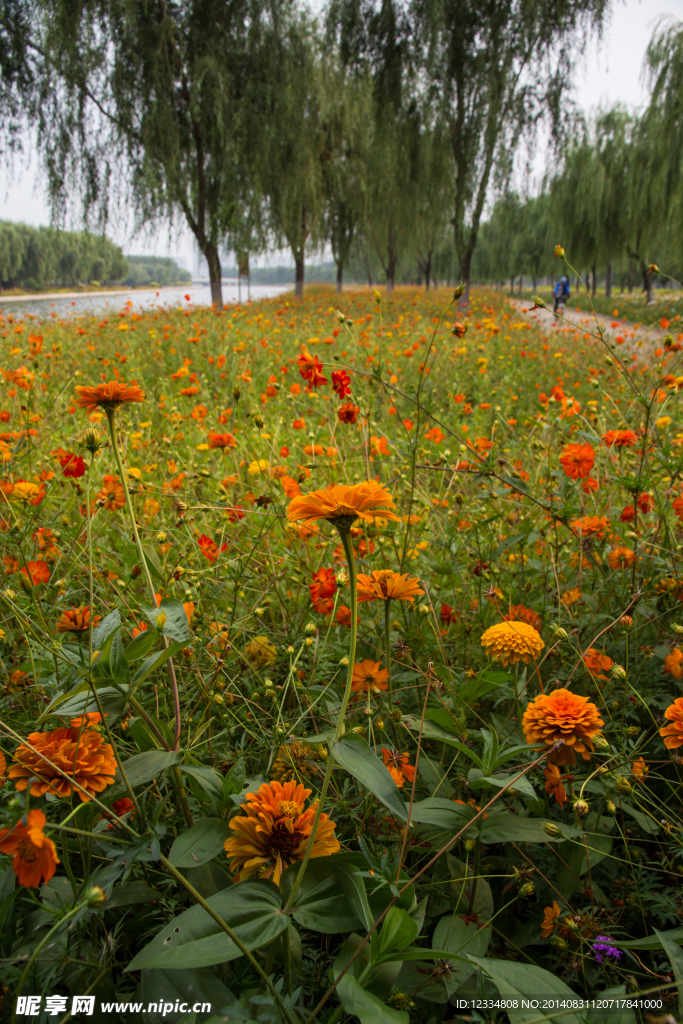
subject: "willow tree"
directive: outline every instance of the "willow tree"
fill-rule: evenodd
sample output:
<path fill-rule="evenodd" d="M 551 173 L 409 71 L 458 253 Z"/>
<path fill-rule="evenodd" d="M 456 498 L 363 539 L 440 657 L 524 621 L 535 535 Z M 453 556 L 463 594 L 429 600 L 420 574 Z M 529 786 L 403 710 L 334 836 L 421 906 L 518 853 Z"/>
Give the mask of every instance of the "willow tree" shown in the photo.
<path fill-rule="evenodd" d="M 567 121 L 563 100 L 581 40 L 588 30 L 600 28 L 610 0 L 414 0 L 410 15 L 414 30 L 416 55 L 439 94 L 448 123 L 454 166 L 452 197 L 454 241 L 463 281 L 468 284 L 481 219 L 492 184 L 494 168 L 504 166 L 524 135 L 530 134 L 543 117 L 549 120 L 557 134 Z"/>
<path fill-rule="evenodd" d="M 79 196 L 87 212 L 96 211 L 100 221 L 106 220 L 114 187 L 127 207 L 133 209 L 140 224 L 184 218 L 208 264 L 213 302 L 222 306 L 220 247 L 230 233 L 237 211 L 252 197 L 251 179 L 257 172 L 263 121 L 262 108 L 278 78 L 277 49 L 271 45 L 290 0 L 95 0 L 15 0 L 0 6 L 0 113 L 6 142 L 16 141 L 21 130 L 31 128 L 41 150 L 54 210 L 59 213 L 71 193 Z"/>

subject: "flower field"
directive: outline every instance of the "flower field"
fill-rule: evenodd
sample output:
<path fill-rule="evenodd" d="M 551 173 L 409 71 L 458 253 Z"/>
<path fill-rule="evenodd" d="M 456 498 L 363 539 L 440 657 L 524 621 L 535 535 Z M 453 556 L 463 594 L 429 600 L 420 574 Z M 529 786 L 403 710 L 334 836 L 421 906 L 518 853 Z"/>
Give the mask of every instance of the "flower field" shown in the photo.
<path fill-rule="evenodd" d="M 672 334 L 658 347 L 609 346 L 597 332 L 544 333 L 493 291 L 475 290 L 466 319 L 451 291 L 333 292 L 314 288 L 297 304 L 286 296 L 224 311 L 190 306 L 67 320 L 2 317 L 0 677 L 3 685 L 0 724 L 0 976 L 8 1015 L 20 996 L 67 997 L 54 1020 L 66 1020 L 73 995 L 176 1006 L 170 1018 L 309 1023 L 358 1019 L 364 1024 L 506 1019 L 501 1001 L 513 996 L 571 999 L 644 994 L 659 1014 L 678 1014 L 683 965 L 681 787 L 683 640 L 683 426 L 678 413 L 682 343 Z M 620 1009 L 600 1015 L 605 1024 L 631 1024 L 641 1011 Z M 213 1009 L 184 1015 L 177 1006 L 198 1001 Z"/>

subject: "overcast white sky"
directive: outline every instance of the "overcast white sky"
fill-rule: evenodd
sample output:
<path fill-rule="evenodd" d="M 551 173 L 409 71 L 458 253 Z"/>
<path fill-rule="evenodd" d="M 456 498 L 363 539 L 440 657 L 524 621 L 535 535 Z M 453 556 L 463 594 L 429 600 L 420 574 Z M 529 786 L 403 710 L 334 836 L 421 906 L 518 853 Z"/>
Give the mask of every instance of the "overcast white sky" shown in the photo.
<path fill-rule="evenodd" d="M 591 43 L 576 74 L 575 99 L 587 112 L 599 105 L 606 106 L 618 102 L 637 107 L 644 102 L 646 94 L 641 72 L 645 51 L 657 22 L 663 17 L 672 17 L 683 20 L 683 0 L 616 0 L 610 20 L 602 40 Z M 16 167 L 12 179 L 4 168 L 0 169 L 0 219 L 21 220 L 36 225 L 49 223 L 50 215 L 35 160 Z M 153 253 L 157 255 L 185 255 L 188 268 L 192 268 L 192 240 L 188 231 L 169 239 L 167 231 L 158 231 L 152 236 L 134 238 L 122 231 L 112 233 L 127 253 Z"/>

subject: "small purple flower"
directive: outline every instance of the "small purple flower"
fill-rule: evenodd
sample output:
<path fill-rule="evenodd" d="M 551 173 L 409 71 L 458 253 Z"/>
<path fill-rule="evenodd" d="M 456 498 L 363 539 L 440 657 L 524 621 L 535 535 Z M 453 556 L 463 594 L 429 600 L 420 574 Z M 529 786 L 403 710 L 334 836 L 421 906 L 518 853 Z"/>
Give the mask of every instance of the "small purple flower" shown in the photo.
<path fill-rule="evenodd" d="M 595 955 L 596 962 L 603 964 L 603 955 L 619 960 L 623 954 L 621 950 L 610 944 L 614 941 L 610 937 L 602 935 L 598 935 L 596 941 L 591 945 Z"/>

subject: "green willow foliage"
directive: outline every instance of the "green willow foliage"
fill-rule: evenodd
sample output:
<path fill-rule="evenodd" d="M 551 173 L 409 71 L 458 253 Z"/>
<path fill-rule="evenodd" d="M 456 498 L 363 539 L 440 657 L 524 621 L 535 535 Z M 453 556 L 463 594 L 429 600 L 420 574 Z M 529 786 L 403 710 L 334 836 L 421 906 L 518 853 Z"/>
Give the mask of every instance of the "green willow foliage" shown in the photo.
<path fill-rule="evenodd" d="M 128 263 L 120 248 L 104 236 L 97 236 L 87 232 L 69 232 L 51 228 L 35 227 L 22 223 L 0 222 L 0 282 L 3 287 L 42 288 L 46 286 L 69 286 L 84 282 L 112 283 L 121 281 L 128 273 Z"/>

